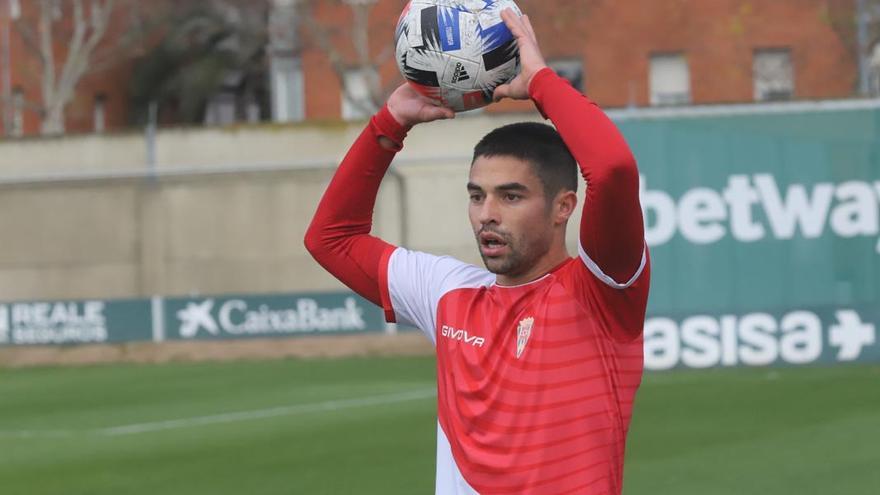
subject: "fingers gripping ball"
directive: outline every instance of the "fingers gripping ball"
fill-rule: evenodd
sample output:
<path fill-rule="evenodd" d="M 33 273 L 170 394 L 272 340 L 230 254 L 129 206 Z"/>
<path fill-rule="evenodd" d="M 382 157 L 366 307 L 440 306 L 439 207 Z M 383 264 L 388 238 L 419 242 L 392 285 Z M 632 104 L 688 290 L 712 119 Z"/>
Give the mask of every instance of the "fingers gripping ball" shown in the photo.
<path fill-rule="evenodd" d="M 411 0 L 401 14 L 395 34 L 397 64 L 404 78 L 420 93 L 439 105 L 446 106 L 458 112 L 482 107 L 491 102 L 494 88 L 513 80 L 519 69 L 519 55 L 516 41 L 500 16 L 502 9 L 511 8 L 520 16 L 520 10 L 512 0 Z"/>

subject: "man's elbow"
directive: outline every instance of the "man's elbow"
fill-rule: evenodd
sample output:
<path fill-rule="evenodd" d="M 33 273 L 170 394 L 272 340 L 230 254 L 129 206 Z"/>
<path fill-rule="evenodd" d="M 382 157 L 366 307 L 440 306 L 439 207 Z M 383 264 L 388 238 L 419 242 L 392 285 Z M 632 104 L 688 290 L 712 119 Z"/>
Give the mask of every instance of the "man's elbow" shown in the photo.
<path fill-rule="evenodd" d="M 606 169 L 607 177 L 607 181 L 611 184 L 621 187 L 633 187 L 638 188 L 639 180 L 639 172 L 635 158 L 631 153 L 628 152 L 615 158 Z"/>
<path fill-rule="evenodd" d="M 313 224 L 312 223 L 307 230 L 303 240 L 305 248 L 311 255 L 314 259 L 319 259 L 326 250 L 325 244 L 320 233 L 320 229 Z"/>

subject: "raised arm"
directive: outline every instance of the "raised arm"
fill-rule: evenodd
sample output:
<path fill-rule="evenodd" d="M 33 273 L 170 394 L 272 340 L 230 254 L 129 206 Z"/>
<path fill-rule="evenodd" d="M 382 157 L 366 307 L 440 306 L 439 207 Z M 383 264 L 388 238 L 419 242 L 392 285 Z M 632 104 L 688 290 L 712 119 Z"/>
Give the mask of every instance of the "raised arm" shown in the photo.
<path fill-rule="evenodd" d="M 588 264 L 593 262 L 601 273 L 611 278 L 609 282 L 625 286 L 639 271 L 643 264 L 645 255 L 643 218 L 639 201 L 639 175 L 635 160 L 622 135 L 601 109 L 547 67 L 537 45 L 535 35 L 527 16 L 520 17 L 508 9 L 501 14 L 516 39 L 520 50 L 522 73 L 509 84 L 498 88 L 494 97 L 531 98 L 544 116 L 552 121 L 579 165 L 587 186 L 579 239 Z"/>
<path fill-rule="evenodd" d="M 642 264 L 644 252 L 644 233 L 643 218 L 639 200 L 639 175 L 635 160 L 628 146 L 617 128 L 598 106 L 582 95 L 548 68 L 535 75 L 530 85 L 530 94 L 543 114 L 552 121 L 577 161 L 587 185 L 586 196 L 580 228 L 580 244 L 588 258 L 606 275 L 618 284 L 625 284 L 635 275 Z"/>
<path fill-rule="evenodd" d="M 416 124 L 454 116 L 451 110 L 430 105 L 408 86 L 403 85 L 392 94 L 387 103 L 370 121 L 343 159 L 322 198 L 305 237 L 306 248 L 325 269 L 354 291 L 376 304 L 388 308 L 388 302 L 383 300 L 382 280 L 384 276 L 383 268 L 395 247 L 371 235 L 372 217 L 379 186 L 394 156 L 400 149 L 409 128 Z"/>

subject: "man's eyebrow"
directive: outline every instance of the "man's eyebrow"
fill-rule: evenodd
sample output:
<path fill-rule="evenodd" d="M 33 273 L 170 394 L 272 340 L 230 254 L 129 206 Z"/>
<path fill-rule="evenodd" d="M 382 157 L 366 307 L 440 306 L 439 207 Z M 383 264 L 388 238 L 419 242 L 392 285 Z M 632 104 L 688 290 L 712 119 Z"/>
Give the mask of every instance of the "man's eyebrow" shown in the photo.
<path fill-rule="evenodd" d="M 494 188 L 495 191 L 504 192 L 516 191 L 519 192 L 524 192 L 529 190 L 527 186 L 523 184 L 516 182 L 512 182 L 499 185 Z M 467 189 L 470 191 L 483 191 L 482 187 L 470 181 L 467 185 Z"/>
<path fill-rule="evenodd" d="M 495 190 L 504 192 L 511 191 L 528 191 L 528 187 L 520 183 L 514 182 L 512 183 L 508 183 L 497 186 Z"/>

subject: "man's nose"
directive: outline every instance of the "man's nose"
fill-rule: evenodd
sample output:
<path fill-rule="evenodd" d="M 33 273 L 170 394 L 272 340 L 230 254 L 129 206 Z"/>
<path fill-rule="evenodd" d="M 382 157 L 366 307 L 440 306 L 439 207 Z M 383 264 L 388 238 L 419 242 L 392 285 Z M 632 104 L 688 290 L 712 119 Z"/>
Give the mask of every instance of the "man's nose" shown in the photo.
<path fill-rule="evenodd" d="M 498 202 L 493 196 L 487 196 L 481 204 L 478 217 L 480 224 L 484 225 L 493 224 L 500 224 L 500 210 Z"/>

